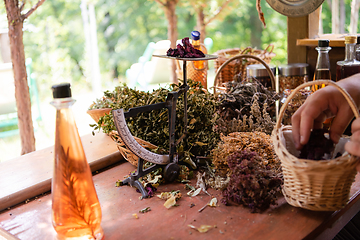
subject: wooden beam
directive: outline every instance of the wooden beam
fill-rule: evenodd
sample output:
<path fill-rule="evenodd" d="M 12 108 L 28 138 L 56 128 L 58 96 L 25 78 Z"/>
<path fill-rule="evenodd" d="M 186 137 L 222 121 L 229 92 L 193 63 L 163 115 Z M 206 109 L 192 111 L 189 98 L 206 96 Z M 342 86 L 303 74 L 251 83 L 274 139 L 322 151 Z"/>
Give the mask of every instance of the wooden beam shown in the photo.
<path fill-rule="evenodd" d="M 308 37 L 308 16 L 303 16 L 305 17 L 288 17 L 287 19 L 288 33 L 288 63 L 306 63 L 307 57 L 306 51 L 306 47 L 302 46 L 297 46 L 297 39 L 309 38 Z"/>

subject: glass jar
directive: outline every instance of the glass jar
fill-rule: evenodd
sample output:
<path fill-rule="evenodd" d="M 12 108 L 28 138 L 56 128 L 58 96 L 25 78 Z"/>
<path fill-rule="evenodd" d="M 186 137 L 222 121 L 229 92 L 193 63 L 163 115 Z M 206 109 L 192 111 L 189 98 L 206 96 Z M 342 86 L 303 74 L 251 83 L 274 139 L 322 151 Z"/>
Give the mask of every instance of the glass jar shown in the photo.
<path fill-rule="evenodd" d="M 300 85 L 308 81 L 308 70 L 309 64 L 305 63 L 293 63 L 289 64 L 279 65 L 278 68 L 279 90 L 281 94 L 285 89 L 294 89 Z"/>
<path fill-rule="evenodd" d="M 272 81 L 270 76 L 267 70 L 263 64 L 251 64 L 253 65 L 248 65 L 246 68 L 247 77 L 248 81 L 251 81 L 251 78 L 254 78 L 259 81 L 262 85 L 270 90 L 276 91 L 274 90 L 276 89 L 272 89 Z M 276 67 L 272 65 L 269 65 L 271 71 L 272 71 L 275 77 L 276 74 Z"/>
<path fill-rule="evenodd" d="M 358 34 L 357 39 L 357 43 L 355 47 L 355 56 L 356 60 L 360 61 L 360 37 Z"/>
<path fill-rule="evenodd" d="M 360 72 L 360 61 L 357 61 L 355 57 L 355 47 L 357 39 L 357 37 L 355 36 L 345 36 L 345 59 L 342 61 L 338 61 L 336 64 L 336 81 L 346 78 Z"/>

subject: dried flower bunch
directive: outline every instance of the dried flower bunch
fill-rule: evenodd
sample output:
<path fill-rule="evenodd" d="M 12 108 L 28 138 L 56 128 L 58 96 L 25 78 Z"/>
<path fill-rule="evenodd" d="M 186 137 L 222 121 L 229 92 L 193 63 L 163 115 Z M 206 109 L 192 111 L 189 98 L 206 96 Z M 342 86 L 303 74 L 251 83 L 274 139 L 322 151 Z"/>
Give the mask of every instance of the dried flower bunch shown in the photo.
<path fill-rule="evenodd" d="M 236 151 L 227 157 L 227 162 L 232 174 L 227 188 L 222 192 L 223 198 L 221 201 L 226 205 L 232 202 L 244 205 L 246 207 L 250 208 L 252 212 L 260 212 L 266 210 L 271 205 L 275 205 L 277 197 L 281 190 L 282 179 L 267 167 L 261 164 L 263 162 L 263 158 L 259 156 L 256 152 L 245 149 L 245 150 Z"/>
<path fill-rule="evenodd" d="M 215 131 L 226 135 L 231 132 L 248 131 L 263 131 L 261 132 L 271 133 L 275 124 L 276 112 L 276 107 L 275 102 L 279 99 L 279 95 L 274 92 L 269 90 L 256 80 L 252 82 L 232 82 L 226 83 L 226 91 L 218 96 L 219 105 L 216 112 L 220 115 L 216 122 Z"/>
<path fill-rule="evenodd" d="M 169 48 L 167 52 L 167 56 L 175 57 L 188 58 L 200 58 L 205 57 L 205 54 L 200 50 L 194 48 L 190 41 L 188 37 L 186 37 L 182 39 L 182 44 L 184 45 L 178 44 L 177 47 L 175 49 Z"/>
<path fill-rule="evenodd" d="M 335 146 L 332 140 L 326 137 L 325 138 L 325 134 L 329 132 L 328 131 L 327 129 L 313 129 L 310 136 L 308 143 L 304 145 L 300 152 L 300 156 L 299 157 L 303 159 L 320 160 L 326 160 L 331 159 Z"/>
<path fill-rule="evenodd" d="M 273 129 L 275 124 L 272 120 L 268 112 L 266 111 L 267 107 L 267 103 L 264 102 L 262 112 L 258 102 L 258 96 L 254 94 L 254 99 L 252 104 L 250 108 L 250 116 L 244 115 L 243 114 L 242 119 L 234 118 L 231 120 L 225 120 L 221 117 L 217 119 L 216 124 L 214 127 L 214 130 L 225 135 L 234 132 L 244 132 L 257 131 L 264 132 L 270 134 Z M 235 111 L 239 111 L 236 108 Z"/>
<path fill-rule="evenodd" d="M 216 170 L 218 175 L 225 176 L 230 171 L 227 160 L 226 160 L 228 156 L 237 151 L 241 151 L 247 149 L 254 152 L 257 152 L 263 162 L 259 163 L 273 172 L 277 174 L 281 172 L 281 164 L 274 151 L 271 139 L 271 137 L 265 133 L 261 132 L 235 132 L 230 134 L 227 136 L 221 135 L 221 140 L 216 148 L 212 150 L 213 160 L 213 164 Z"/>
<path fill-rule="evenodd" d="M 188 118 L 187 137 L 176 146 L 180 161 L 187 156 L 209 156 L 211 149 L 215 148 L 217 143 L 220 139 L 219 134 L 213 131 L 213 126 L 217 116 L 214 114 L 216 110 L 217 102 L 214 95 L 204 90 L 200 83 L 189 80 L 188 84 L 190 88 L 188 92 Z M 153 144 L 159 147 L 158 152 L 168 151 L 169 147 L 169 138 L 168 113 L 167 109 L 162 109 L 142 113 L 135 117 L 127 119 L 127 125 L 133 136 L 140 138 Z M 109 107 L 113 109 L 118 109 L 122 108 L 126 111 L 131 108 L 166 101 L 167 94 L 171 91 L 178 91 L 181 85 L 172 84 L 168 89 L 164 88 L 157 89 L 152 92 L 145 92 L 132 89 L 126 86 L 117 86 L 113 92 L 108 91 L 104 93 L 104 97 L 96 102 L 91 108 L 94 109 L 102 107 Z M 184 131 L 184 124 L 183 120 L 184 114 L 184 103 L 183 98 L 181 95 L 177 101 L 176 124 L 175 130 L 176 136 L 177 140 Z M 114 123 L 112 115 L 105 115 L 99 119 L 98 124 L 92 125 L 95 130 L 102 128 L 103 132 L 108 133 L 116 129 Z"/>

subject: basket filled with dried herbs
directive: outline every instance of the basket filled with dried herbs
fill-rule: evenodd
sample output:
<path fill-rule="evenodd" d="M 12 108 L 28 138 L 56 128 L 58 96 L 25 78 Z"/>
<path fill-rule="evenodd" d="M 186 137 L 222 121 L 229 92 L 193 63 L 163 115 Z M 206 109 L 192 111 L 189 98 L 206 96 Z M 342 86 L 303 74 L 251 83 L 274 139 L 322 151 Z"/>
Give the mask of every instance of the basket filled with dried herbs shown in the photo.
<path fill-rule="evenodd" d="M 112 109 L 113 108 L 100 108 L 98 109 L 91 109 L 87 111 L 87 115 L 88 113 L 93 119 L 96 123 L 99 121 L 100 117 L 101 117 L 107 114 L 111 114 L 110 113 Z"/>
<path fill-rule="evenodd" d="M 274 46 L 275 45 L 271 44 L 263 50 L 249 47 L 243 49 L 237 48 L 220 50 L 215 53 L 214 54 L 219 56 L 215 61 L 214 65 L 215 69 L 216 73 L 220 67 L 228 60 L 235 56 L 245 54 L 249 55 L 256 56 L 263 60 L 267 63 L 270 63 L 271 59 L 276 55 L 273 52 Z M 230 63 L 225 67 L 222 70 L 219 74 L 218 81 L 213 85 L 215 86 L 219 85 L 220 87 L 222 83 L 234 81 L 234 77 L 240 73 L 241 75 L 241 79 L 244 80 L 246 79 L 246 66 L 253 64 L 259 64 L 260 62 L 255 59 L 251 58 L 244 58 Z"/>
<path fill-rule="evenodd" d="M 348 137 L 343 136 L 337 145 L 333 143 L 324 129 L 317 129 L 312 131 L 309 142 L 299 152 L 295 147 L 292 138 L 292 127 L 289 125 L 282 125 L 281 123 L 284 118 L 284 113 L 289 103 L 299 90 L 312 85 L 319 84 L 331 85 L 337 88 L 346 99 L 350 106 L 356 117 L 359 117 L 359 112 L 355 104 L 349 94 L 334 82 L 326 80 L 319 80 L 302 84 L 293 91 L 286 100 L 279 113 L 279 117 L 272 133 L 272 139 L 275 151 L 281 162 L 282 170 L 284 178 L 284 183 L 282 191 L 287 201 L 290 205 L 316 211 L 333 211 L 338 210 L 345 206 L 349 199 L 350 189 L 356 175 L 356 171 L 355 167 L 358 161 L 357 157 L 348 154 L 344 149 L 344 145 L 348 141 Z"/>
<path fill-rule="evenodd" d="M 213 95 L 205 90 L 200 83 L 189 80 L 188 101 L 188 116 L 187 137 L 177 145 L 177 152 L 179 156 L 179 161 L 186 161 L 197 156 L 208 156 L 217 143 L 220 139 L 219 133 L 213 131 L 213 125 L 217 118 L 216 109 L 218 103 Z M 161 109 L 141 113 L 136 116 L 127 119 L 127 125 L 132 135 L 138 139 L 150 150 L 162 154 L 168 153 L 169 147 L 168 109 Z M 130 110 L 130 108 L 162 102 L 165 102 L 168 92 L 173 91 L 177 91 L 182 84 L 172 84 L 167 88 L 160 88 L 150 92 L 146 92 L 132 89 L 125 85 L 117 86 L 114 91 L 106 91 L 103 98 L 96 100 L 92 108 L 102 105 L 105 108 Z M 111 114 L 106 114 L 99 119 L 98 123 L 91 125 L 96 130 L 101 129 L 104 133 L 109 134 L 116 143 L 120 151 L 126 159 L 134 165 L 137 165 L 137 161 L 133 161 L 131 153 L 124 151 L 124 146 L 120 140 Z M 183 98 L 179 97 L 177 103 L 176 124 L 175 128 L 176 140 L 184 131 L 183 116 L 184 118 L 184 103 Z"/>

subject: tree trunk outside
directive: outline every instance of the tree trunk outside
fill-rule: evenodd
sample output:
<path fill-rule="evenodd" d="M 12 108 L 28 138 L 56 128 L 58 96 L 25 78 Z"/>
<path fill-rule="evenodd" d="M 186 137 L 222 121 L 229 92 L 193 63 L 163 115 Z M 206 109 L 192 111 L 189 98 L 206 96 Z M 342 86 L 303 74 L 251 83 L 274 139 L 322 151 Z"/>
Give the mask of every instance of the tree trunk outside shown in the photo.
<path fill-rule="evenodd" d="M 35 141 L 31 110 L 31 103 L 25 63 L 25 57 L 23 41 L 23 21 L 17 1 L 5 0 L 8 22 L 11 56 L 13 67 L 15 86 L 15 94 L 18 116 L 18 126 L 20 133 L 22 151 L 21 149 L 21 154 L 25 154 L 30 152 L 35 151 Z"/>
<path fill-rule="evenodd" d="M 206 38 L 206 26 L 205 19 L 204 10 L 202 6 L 201 6 L 196 10 L 197 16 L 197 20 L 196 18 L 197 24 L 197 31 L 201 32 L 200 33 L 200 42 L 203 43 L 204 43 L 204 39 Z"/>
<path fill-rule="evenodd" d="M 339 5 L 340 4 L 339 8 L 340 12 L 339 23 L 339 33 L 345 33 L 345 5 L 344 0 L 340 0 L 340 1 Z"/>
<path fill-rule="evenodd" d="M 247 14 L 250 14 L 250 21 L 252 24 L 252 28 L 250 37 L 251 37 L 250 41 L 251 43 L 251 47 L 259 49 L 262 49 L 262 42 L 261 37 L 262 35 L 263 25 L 261 21 L 259 21 L 258 11 L 257 13 L 256 8 L 251 8 L 250 12 Z"/>
<path fill-rule="evenodd" d="M 360 0 L 352 0 L 351 5 L 351 9 L 350 26 L 350 34 L 356 34 L 357 32 L 358 21 L 359 13 L 360 4 Z"/>
<path fill-rule="evenodd" d="M 171 48 L 176 48 L 176 42 L 178 37 L 177 24 L 177 17 L 175 13 L 177 2 L 177 0 L 168 0 L 165 5 L 164 8 L 165 14 L 168 21 L 168 38 L 171 42 Z M 178 83 L 178 79 L 176 73 L 176 64 L 175 60 L 171 60 L 171 72 L 170 81 L 173 83 Z"/>
<path fill-rule="evenodd" d="M 339 28 L 339 0 L 332 0 L 332 8 L 331 6 L 332 12 L 332 33 L 334 34 L 338 34 L 340 33 Z"/>

